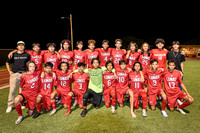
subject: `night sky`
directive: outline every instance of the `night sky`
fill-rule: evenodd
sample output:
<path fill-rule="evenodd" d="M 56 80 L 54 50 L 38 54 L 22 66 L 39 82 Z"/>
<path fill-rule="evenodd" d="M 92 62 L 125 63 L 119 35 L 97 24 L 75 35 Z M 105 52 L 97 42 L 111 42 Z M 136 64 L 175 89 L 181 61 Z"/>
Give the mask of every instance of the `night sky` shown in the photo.
<path fill-rule="evenodd" d="M 23 5 L 23 7 L 15 6 L 11 8 L 6 8 L 3 12 L 2 16 L 4 24 L 2 26 L 4 37 L 2 37 L 8 45 L 0 45 L 0 48 L 15 48 L 17 41 L 21 40 L 25 41 L 27 49 L 31 49 L 32 43 L 36 42 L 40 43 L 43 49 L 45 49 L 48 42 L 55 42 L 58 46 L 62 39 L 69 37 L 70 39 L 70 24 L 68 19 L 61 20 L 62 15 L 69 17 L 69 14 L 72 13 L 73 19 L 74 45 L 77 40 L 83 40 L 86 49 L 88 39 L 95 39 L 97 42 L 96 47 L 101 47 L 101 41 L 104 39 L 108 39 L 111 45 L 114 44 L 114 40 L 117 38 L 122 38 L 129 36 L 133 36 L 148 42 L 153 46 L 156 38 L 163 38 L 166 42 L 166 46 L 169 46 L 173 40 L 177 40 L 181 42 L 181 44 L 200 37 L 200 29 L 199 12 L 194 3 L 190 5 L 186 3 L 184 6 L 181 4 L 174 5 L 174 3 L 163 3 L 159 5 L 139 4 L 135 3 L 127 4 L 108 5 L 108 3 L 94 4 L 85 6 L 79 3 L 79 6 L 72 6 L 60 3 L 59 5 L 45 5 L 35 4 Z"/>

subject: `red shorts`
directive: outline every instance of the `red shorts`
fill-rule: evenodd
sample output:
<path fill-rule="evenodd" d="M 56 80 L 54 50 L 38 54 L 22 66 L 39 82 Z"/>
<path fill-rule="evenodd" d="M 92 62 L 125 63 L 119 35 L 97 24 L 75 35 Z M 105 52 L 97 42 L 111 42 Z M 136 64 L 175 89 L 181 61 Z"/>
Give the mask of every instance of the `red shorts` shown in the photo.
<path fill-rule="evenodd" d="M 23 98 L 23 102 L 22 100 L 21 103 L 22 105 L 27 99 L 26 108 L 28 108 L 31 110 L 34 110 L 34 108 L 36 105 L 36 97 L 38 96 L 31 96 L 26 93 L 22 91 L 19 95 L 22 95 L 24 99 Z"/>
<path fill-rule="evenodd" d="M 67 96 L 70 91 L 68 92 L 63 93 L 63 92 L 58 89 L 54 90 L 57 92 L 59 98 L 60 96 L 61 98 L 61 103 L 63 104 L 67 104 Z"/>
<path fill-rule="evenodd" d="M 115 92 L 114 93 L 116 92 L 114 87 L 111 87 L 103 91 L 104 99 L 105 103 L 110 103 L 110 98 L 111 92 Z"/>
<path fill-rule="evenodd" d="M 50 95 L 44 95 L 44 94 L 40 92 L 39 94 L 38 92 L 38 96 L 41 96 L 42 100 L 42 104 L 44 104 L 41 106 L 47 110 L 50 110 L 51 108 L 51 104 Z"/>
<path fill-rule="evenodd" d="M 183 99 L 187 96 L 184 92 L 180 90 L 178 93 L 171 95 L 173 94 L 165 94 L 167 95 L 168 107 L 176 107 L 177 105 L 177 99 L 179 98 Z"/>
<path fill-rule="evenodd" d="M 125 101 L 124 96 L 129 88 L 130 87 L 126 87 L 126 88 L 121 89 L 123 90 L 119 89 L 116 89 L 116 91 L 117 99 L 118 103 L 123 103 L 124 99 Z"/>
<path fill-rule="evenodd" d="M 85 94 L 80 91 L 76 89 L 72 90 L 72 91 L 74 94 L 75 99 L 77 100 L 77 104 L 82 105 L 83 105 L 83 95 Z"/>
<path fill-rule="evenodd" d="M 146 96 L 147 98 L 147 94 L 144 89 L 140 89 L 137 93 L 134 93 L 134 106 L 137 110 L 139 107 L 139 97 L 143 97 Z"/>
<path fill-rule="evenodd" d="M 147 95 L 149 95 L 149 104 L 152 105 L 156 105 L 157 104 L 156 101 L 157 96 L 159 96 L 161 92 L 164 92 L 163 89 L 158 89 L 153 91 L 155 91 L 155 92 Z"/>

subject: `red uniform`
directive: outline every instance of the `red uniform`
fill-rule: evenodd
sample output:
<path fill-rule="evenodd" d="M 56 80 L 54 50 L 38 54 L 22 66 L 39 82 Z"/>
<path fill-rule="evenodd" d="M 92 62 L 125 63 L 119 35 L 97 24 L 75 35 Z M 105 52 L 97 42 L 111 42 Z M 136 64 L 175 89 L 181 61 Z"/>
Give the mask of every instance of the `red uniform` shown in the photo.
<path fill-rule="evenodd" d="M 73 81 L 73 79 L 68 77 L 70 73 L 71 72 L 64 73 L 60 70 L 58 70 L 56 71 L 57 79 L 57 88 L 56 90 L 59 98 L 61 95 L 61 102 L 62 104 L 66 104 L 67 100 L 67 96 L 68 94 L 71 90 L 71 84 Z"/>
<path fill-rule="evenodd" d="M 73 73 L 74 86 L 72 92 L 73 90 L 74 96 L 75 97 L 79 98 L 77 100 L 77 104 L 82 105 L 83 105 L 83 96 L 85 92 L 88 88 L 89 79 L 90 79 L 88 74 L 87 73 L 83 73 L 81 74 L 77 72 L 74 74 Z"/>
<path fill-rule="evenodd" d="M 58 69 L 59 61 L 59 60 L 56 53 L 52 54 L 48 51 L 48 53 L 47 51 L 44 55 L 44 63 L 51 62 L 53 65 L 53 71 L 56 71 Z"/>
<path fill-rule="evenodd" d="M 86 57 L 87 57 L 85 52 L 84 51 L 74 50 L 73 49 L 74 55 L 74 60 L 73 58 L 74 62 L 74 66 L 76 70 L 78 68 L 77 64 L 80 62 L 81 62 L 85 63 L 86 61 Z"/>
<path fill-rule="evenodd" d="M 59 54 L 60 54 L 61 60 L 60 58 L 60 62 L 68 62 L 68 63 L 73 61 L 74 53 L 71 51 L 69 51 L 61 50 Z M 72 64 L 69 64 L 69 70 L 73 70 L 73 68 Z"/>
<path fill-rule="evenodd" d="M 183 99 L 187 96 L 186 95 L 183 91 L 181 91 L 178 85 L 179 84 L 183 84 L 181 77 L 181 75 L 179 71 L 175 70 L 172 73 L 168 71 L 165 74 L 163 78 L 164 82 L 165 90 L 167 96 L 168 104 L 169 107 L 173 107 L 177 106 L 177 99 L 179 98 Z"/>
<path fill-rule="evenodd" d="M 52 109 L 51 108 L 51 103 L 50 96 L 53 91 L 53 87 L 54 81 L 53 74 L 48 74 L 50 75 L 45 74 L 44 78 L 41 78 L 40 93 L 37 93 L 39 94 L 37 95 L 42 97 L 42 101 L 43 105 L 42 107 L 48 110 Z"/>
<path fill-rule="evenodd" d="M 108 60 L 109 61 L 111 57 L 111 53 L 113 48 L 109 48 L 106 50 L 105 50 L 102 48 L 96 48 L 95 51 L 97 51 L 99 54 L 99 59 L 101 62 L 100 63 L 100 67 L 106 66 L 105 65 Z"/>
<path fill-rule="evenodd" d="M 147 69 L 146 74 L 146 78 L 148 81 L 148 87 L 149 103 L 151 105 L 156 105 L 156 98 L 158 94 L 159 96 L 162 91 L 163 93 L 162 78 L 163 75 L 165 73 L 161 71 L 163 70 L 158 70 L 155 72 L 154 73 L 151 69 Z"/>
<path fill-rule="evenodd" d="M 37 69 L 36 70 L 42 71 L 43 67 L 42 64 L 43 66 L 44 58 L 44 52 L 43 51 L 39 51 L 39 53 L 37 54 L 33 51 L 29 51 L 25 50 L 25 52 L 29 53 L 31 58 L 29 59 L 32 61 L 34 61 L 37 66 Z"/>
<path fill-rule="evenodd" d="M 139 97 L 142 97 L 143 101 L 143 109 L 146 109 L 147 105 L 147 91 L 146 93 L 143 87 L 143 83 L 141 83 L 141 74 L 139 73 L 137 73 L 133 71 L 129 74 L 129 76 L 131 87 L 132 92 L 133 90 L 134 96 L 134 108 L 137 109 L 139 108 Z"/>
<path fill-rule="evenodd" d="M 120 68 L 119 63 L 119 61 L 125 59 L 125 57 L 124 50 L 121 50 L 113 49 L 111 54 L 112 60 L 114 64 L 115 69 L 118 68 Z"/>
<path fill-rule="evenodd" d="M 26 76 L 23 76 L 22 74 L 20 81 L 20 88 L 23 88 L 21 93 L 20 94 L 24 96 L 24 100 L 21 103 L 21 104 L 25 102 L 27 99 L 27 102 L 26 107 L 32 110 L 34 109 L 36 101 L 36 98 L 39 91 L 40 81 L 40 71 L 36 71 L 32 74 L 26 74 Z"/>
<path fill-rule="evenodd" d="M 127 68 L 131 68 L 131 70 L 133 66 L 136 61 L 138 61 L 140 54 L 139 52 L 133 52 L 135 53 L 130 52 L 129 58 L 127 60 Z M 128 54 L 128 51 L 127 52 Z"/>
<path fill-rule="evenodd" d="M 106 71 L 104 75 L 103 73 L 103 82 L 104 86 L 103 91 L 105 103 L 109 103 L 110 105 L 110 94 L 112 98 L 112 106 L 115 106 L 116 102 L 115 92 L 117 80 L 114 78 L 114 74 L 115 73 L 111 72 Z"/>
<path fill-rule="evenodd" d="M 86 51 L 87 58 L 86 63 L 87 65 L 88 63 L 88 68 L 92 68 L 91 61 L 93 58 L 98 58 L 99 54 L 97 51 L 94 51 L 92 52 L 88 50 L 89 51 Z"/>
<path fill-rule="evenodd" d="M 150 58 L 151 56 L 151 60 L 156 59 L 159 63 L 158 64 L 158 68 L 166 68 L 166 63 L 168 50 L 164 51 L 166 50 L 153 49 L 150 51 L 151 55 Z"/>
<path fill-rule="evenodd" d="M 138 62 L 139 61 L 142 65 L 143 71 L 146 71 L 146 69 L 149 69 L 150 65 L 150 56 L 148 56 L 148 53 L 143 53 L 145 54 L 140 54 Z"/>
<path fill-rule="evenodd" d="M 119 68 L 120 69 L 116 69 L 116 74 L 118 77 L 116 88 L 117 99 L 119 103 L 123 103 L 124 99 L 124 97 L 123 97 L 126 93 L 129 88 L 128 86 L 129 82 L 129 73 L 130 73 L 127 69 L 123 71 Z"/>

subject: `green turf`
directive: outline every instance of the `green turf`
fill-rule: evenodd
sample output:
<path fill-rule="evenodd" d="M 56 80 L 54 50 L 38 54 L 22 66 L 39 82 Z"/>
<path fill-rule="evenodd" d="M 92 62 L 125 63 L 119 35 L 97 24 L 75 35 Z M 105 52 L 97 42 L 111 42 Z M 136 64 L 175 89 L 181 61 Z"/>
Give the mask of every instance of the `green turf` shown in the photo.
<path fill-rule="evenodd" d="M 130 114 L 129 104 L 125 102 L 125 108 L 118 108 L 117 106 L 116 114 L 111 114 L 111 109 L 106 108 L 103 101 L 101 105 L 101 108 L 97 110 L 92 107 L 91 104 L 88 107 L 89 111 L 85 118 L 80 117 L 81 110 L 77 107 L 72 107 L 72 113 L 67 117 L 64 115 L 66 111 L 60 104 L 57 108 L 58 112 L 53 116 L 49 116 L 49 113 L 43 114 L 36 119 L 35 120 L 30 117 L 27 117 L 27 109 L 23 110 L 24 119 L 20 125 L 15 125 L 15 121 L 18 117 L 16 110 L 13 110 L 11 113 L 7 114 L 5 112 L 7 106 L 7 102 L 8 88 L 1 90 L 0 91 L 0 132 L 55 132 L 87 132 L 119 132 L 117 133 L 126 132 L 148 132 L 152 133 L 169 132 L 176 132 L 195 133 L 199 132 L 200 128 L 200 115 L 199 111 L 200 107 L 200 87 L 199 83 L 200 79 L 200 61 L 187 61 L 184 63 L 185 67 L 184 82 L 189 92 L 194 98 L 194 103 L 190 106 L 184 110 L 188 113 L 185 116 L 176 111 L 172 112 L 166 109 L 169 117 L 165 118 L 161 115 L 160 110 L 160 105 L 157 106 L 156 111 L 151 111 L 148 106 L 147 111 L 147 116 L 145 119 L 142 115 L 142 111 L 141 107 L 135 111 L 138 118 L 133 119 Z"/>

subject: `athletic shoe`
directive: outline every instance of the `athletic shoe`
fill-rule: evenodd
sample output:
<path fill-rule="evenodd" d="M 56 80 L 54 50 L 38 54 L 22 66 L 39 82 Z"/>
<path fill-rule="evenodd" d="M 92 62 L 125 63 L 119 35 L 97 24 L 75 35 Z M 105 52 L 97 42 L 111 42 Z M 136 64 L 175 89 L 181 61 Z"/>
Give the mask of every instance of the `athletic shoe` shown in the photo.
<path fill-rule="evenodd" d="M 102 101 L 104 101 L 104 96 L 102 96 Z"/>
<path fill-rule="evenodd" d="M 37 112 L 36 112 L 34 116 L 31 118 L 35 119 L 41 114 Z"/>
<path fill-rule="evenodd" d="M 84 109 L 81 114 L 81 117 L 85 117 L 87 113 L 87 111 L 88 110 Z"/>
<path fill-rule="evenodd" d="M 12 107 L 8 107 L 6 110 L 6 113 L 10 113 L 12 111 Z"/>
<path fill-rule="evenodd" d="M 114 106 L 111 106 L 111 111 L 113 114 L 116 113 L 115 108 Z"/>
<path fill-rule="evenodd" d="M 142 112 L 143 116 L 146 117 L 147 116 L 146 109 L 143 109 Z"/>
<path fill-rule="evenodd" d="M 67 113 L 66 111 L 65 116 L 68 116 L 71 112 L 71 110 L 67 110 Z"/>
<path fill-rule="evenodd" d="M 77 105 L 77 101 L 74 101 L 73 106 L 76 106 Z"/>
<path fill-rule="evenodd" d="M 59 99 L 56 103 L 57 105 L 61 103 L 61 99 Z"/>
<path fill-rule="evenodd" d="M 23 118 L 23 116 L 19 116 L 17 120 L 16 119 L 15 124 L 18 124 L 16 125 L 20 124 Z"/>
<path fill-rule="evenodd" d="M 56 109 L 53 109 L 50 114 L 51 116 L 55 114 L 56 113 Z"/>
<path fill-rule="evenodd" d="M 177 98 L 177 103 L 180 105 L 184 103 L 182 102 L 178 99 Z"/>
<path fill-rule="evenodd" d="M 177 107 L 177 109 L 181 114 L 186 115 L 186 113 L 181 109 Z"/>
<path fill-rule="evenodd" d="M 163 116 L 164 117 L 168 117 L 167 113 L 165 112 L 167 111 L 162 110 L 161 112 Z"/>

